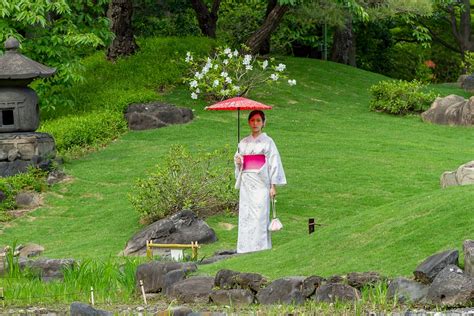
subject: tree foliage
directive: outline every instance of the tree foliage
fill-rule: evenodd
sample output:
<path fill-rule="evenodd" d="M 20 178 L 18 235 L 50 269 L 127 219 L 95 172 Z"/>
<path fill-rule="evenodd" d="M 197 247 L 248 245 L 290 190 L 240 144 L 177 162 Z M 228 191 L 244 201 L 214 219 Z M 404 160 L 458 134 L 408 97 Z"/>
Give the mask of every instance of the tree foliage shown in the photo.
<path fill-rule="evenodd" d="M 52 109 L 57 105 L 65 102 L 57 96 L 63 86 L 68 86 L 81 80 L 79 58 L 98 48 L 104 47 L 110 40 L 112 36 L 109 30 L 109 22 L 105 14 L 108 0 L 0 0 L 0 42 L 4 42 L 10 36 L 17 38 L 21 43 L 21 52 L 32 59 L 58 69 L 56 76 L 48 79 L 42 79 L 35 83 L 35 87 L 41 96 L 40 100 L 43 108 Z"/>

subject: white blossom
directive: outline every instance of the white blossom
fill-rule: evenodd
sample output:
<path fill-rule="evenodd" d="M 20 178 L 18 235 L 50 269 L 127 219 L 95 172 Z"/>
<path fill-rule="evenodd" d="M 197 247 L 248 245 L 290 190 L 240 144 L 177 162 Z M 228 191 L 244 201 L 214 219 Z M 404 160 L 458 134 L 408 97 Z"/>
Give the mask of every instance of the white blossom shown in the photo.
<path fill-rule="evenodd" d="M 278 71 L 281 72 L 284 71 L 286 69 L 286 65 L 281 63 L 275 68 L 277 72 Z"/>
<path fill-rule="evenodd" d="M 220 76 L 225 78 L 228 77 L 228 73 L 224 71 L 222 72 L 221 72 Z"/>
<path fill-rule="evenodd" d="M 289 85 L 292 86 L 296 85 L 296 80 L 294 79 L 289 79 L 288 82 Z"/>
<path fill-rule="evenodd" d="M 262 64 L 262 68 L 265 70 L 267 68 L 268 64 L 268 60 L 264 60 Z"/>
<path fill-rule="evenodd" d="M 198 86 L 198 82 L 195 80 L 194 80 L 189 83 L 189 84 L 191 88 L 196 88 Z"/>
<path fill-rule="evenodd" d="M 199 94 L 201 92 L 199 88 L 196 88 L 195 93 Z"/>
<path fill-rule="evenodd" d="M 231 49 L 229 48 L 225 48 L 224 50 L 224 54 L 228 55 L 229 54 L 231 53 Z"/>
<path fill-rule="evenodd" d="M 243 65 L 249 65 L 252 59 L 252 56 L 250 55 L 245 55 L 244 58 L 243 63 L 242 61 Z"/>
<path fill-rule="evenodd" d="M 237 91 L 237 92 L 240 91 L 240 86 L 233 86 L 232 90 Z"/>
<path fill-rule="evenodd" d="M 272 73 L 270 77 L 273 81 L 277 81 L 279 79 L 279 75 L 275 73 L 273 75 Z"/>
<path fill-rule="evenodd" d="M 224 61 L 223 59 L 223 64 L 227 65 L 229 62 L 228 58 L 227 60 L 226 58 Z"/>
<path fill-rule="evenodd" d="M 214 80 L 212 85 L 213 87 L 217 87 L 219 84 L 219 80 L 215 79 L 217 80 Z"/>
<path fill-rule="evenodd" d="M 232 84 L 232 79 L 230 77 L 226 77 L 225 80 L 225 82 L 230 84 L 231 82 Z"/>
<path fill-rule="evenodd" d="M 195 78 L 200 79 L 204 78 L 203 77 L 203 74 L 199 72 L 196 72 L 195 74 Z"/>
<path fill-rule="evenodd" d="M 203 68 L 201 72 L 203 73 L 201 74 L 206 74 L 213 66 L 211 61 L 209 59 Z"/>
<path fill-rule="evenodd" d="M 230 53 L 226 56 L 230 59 L 234 56 L 232 55 L 234 54 Z"/>
<path fill-rule="evenodd" d="M 247 65 L 246 68 L 246 70 L 252 70 L 253 68 L 253 66 L 251 65 Z"/>
<path fill-rule="evenodd" d="M 192 54 L 191 56 L 191 52 L 188 51 L 186 55 L 185 61 L 186 63 L 190 63 L 193 59 Z"/>
<path fill-rule="evenodd" d="M 234 49 L 233 56 L 237 57 L 238 56 L 238 52 L 239 51 L 235 50 Z"/>
<path fill-rule="evenodd" d="M 197 99 L 198 97 L 198 93 L 197 95 L 194 91 L 192 94 L 191 92 L 191 98 L 193 99 Z"/>
<path fill-rule="evenodd" d="M 217 65 L 219 64 L 216 64 L 213 66 L 214 70 L 217 70 L 219 66 Z"/>

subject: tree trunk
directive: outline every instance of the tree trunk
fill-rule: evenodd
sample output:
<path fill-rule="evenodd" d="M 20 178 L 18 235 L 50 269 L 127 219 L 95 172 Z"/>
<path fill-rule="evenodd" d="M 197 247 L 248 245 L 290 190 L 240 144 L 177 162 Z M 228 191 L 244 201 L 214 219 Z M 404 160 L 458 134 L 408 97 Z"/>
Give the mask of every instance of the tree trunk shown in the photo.
<path fill-rule="evenodd" d="M 450 19 L 452 32 L 460 49 L 462 57 L 465 51 L 472 51 L 474 48 L 474 44 L 471 37 L 471 8 L 469 0 L 462 0 L 462 8 L 460 14 L 459 19 L 457 19 L 456 14 L 457 10 L 451 5 L 449 11 L 450 15 Z M 459 26 L 457 21 L 459 20 Z"/>
<path fill-rule="evenodd" d="M 195 10 L 201 32 L 207 37 L 216 38 L 216 28 L 218 17 L 218 12 L 221 0 L 214 0 L 212 6 L 211 11 L 209 11 L 207 6 L 204 1 L 200 0 L 191 0 L 192 7 Z"/>
<path fill-rule="evenodd" d="M 267 38 L 269 39 L 272 33 L 278 26 L 282 18 L 289 8 L 288 5 L 280 5 L 278 3 L 268 15 L 260 28 L 250 36 L 245 45 L 250 48 L 250 53 L 254 54 L 258 53 L 264 42 Z"/>
<path fill-rule="evenodd" d="M 270 36 L 268 36 L 262 43 L 259 52 L 260 55 L 265 55 L 269 53 L 270 53 Z M 265 17 L 266 19 L 268 16 L 277 4 L 277 0 L 268 0 L 267 5 Z"/>
<path fill-rule="evenodd" d="M 134 38 L 132 26 L 132 17 L 133 11 L 132 0 L 111 0 L 107 14 L 111 22 L 111 30 L 116 36 L 108 48 L 107 53 L 107 58 L 110 60 L 114 60 L 121 56 L 133 55 L 138 48 Z"/>
<path fill-rule="evenodd" d="M 336 29 L 333 38 L 333 42 L 331 56 L 331 61 L 348 65 L 356 67 L 356 49 L 355 36 L 353 32 L 352 22 L 352 18 L 349 18 L 346 23 L 344 27 Z"/>

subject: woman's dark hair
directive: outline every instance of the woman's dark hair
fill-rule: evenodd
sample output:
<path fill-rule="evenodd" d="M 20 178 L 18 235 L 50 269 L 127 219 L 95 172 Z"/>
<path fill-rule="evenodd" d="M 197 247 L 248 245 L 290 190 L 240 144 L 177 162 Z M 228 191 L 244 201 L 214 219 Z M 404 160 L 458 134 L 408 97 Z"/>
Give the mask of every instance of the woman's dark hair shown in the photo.
<path fill-rule="evenodd" d="M 253 116 L 257 115 L 257 114 L 261 116 L 263 122 L 265 122 L 265 115 L 263 111 L 259 110 L 254 110 L 252 111 L 251 111 L 248 117 L 248 121 L 250 121 L 250 120 Z"/>

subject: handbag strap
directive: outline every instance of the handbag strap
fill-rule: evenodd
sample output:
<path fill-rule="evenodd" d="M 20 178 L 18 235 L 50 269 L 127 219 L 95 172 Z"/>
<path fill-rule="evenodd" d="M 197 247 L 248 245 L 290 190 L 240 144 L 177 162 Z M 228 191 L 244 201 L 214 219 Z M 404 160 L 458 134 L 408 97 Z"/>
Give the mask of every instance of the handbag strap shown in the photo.
<path fill-rule="evenodd" d="M 271 203 L 273 214 L 273 215 L 274 220 L 277 216 L 276 215 L 276 202 L 275 198 L 271 198 Z"/>

